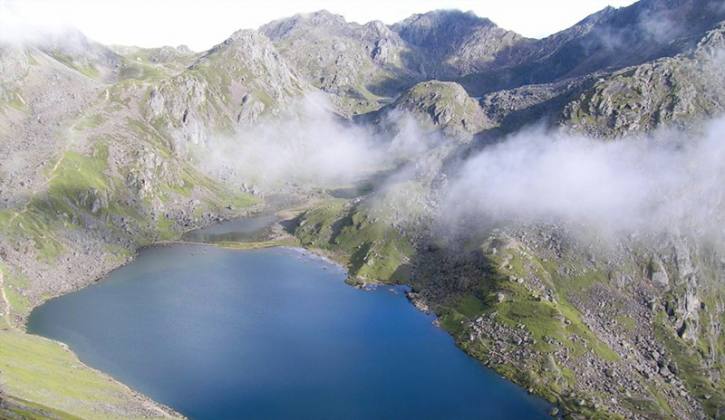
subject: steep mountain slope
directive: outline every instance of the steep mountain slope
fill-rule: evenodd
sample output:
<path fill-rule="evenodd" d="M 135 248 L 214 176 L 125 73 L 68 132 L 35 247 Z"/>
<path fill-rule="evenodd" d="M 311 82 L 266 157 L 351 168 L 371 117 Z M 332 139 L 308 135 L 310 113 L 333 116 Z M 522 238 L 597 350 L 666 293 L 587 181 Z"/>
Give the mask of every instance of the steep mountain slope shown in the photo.
<path fill-rule="evenodd" d="M 630 6 L 618 9 L 608 8 L 592 15 L 570 28 L 540 40 L 515 45 L 503 55 L 504 59 L 493 62 L 484 72 L 468 74 L 460 81 L 469 91 L 477 95 L 495 90 L 528 84 L 552 82 L 564 78 L 574 77 L 601 70 L 613 70 L 666 56 L 670 56 L 692 49 L 706 32 L 725 19 L 725 10 L 719 0 L 643 0 Z"/>
<path fill-rule="evenodd" d="M 330 14 L 327 10 L 271 22 L 259 30 L 273 41 L 281 53 L 295 65 L 313 85 L 342 99 L 341 105 L 354 113 L 377 108 L 380 97 L 395 95 L 400 89 L 419 79 L 417 72 L 410 69 L 417 67 L 415 54 L 397 34 L 380 22 L 370 22 L 364 25 L 346 22 L 342 16 Z"/>
<path fill-rule="evenodd" d="M 599 136 L 615 136 L 650 130 L 663 124 L 686 126 L 691 126 L 705 119 L 721 114 L 725 109 L 725 74 L 723 70 L 725 62 L 725 23 L 712 30 L 700 41 L 694 51 L 672 57 L 663 58 L 659 60 L 619 71 L 601 80 L 575 100 L 568 104 L 563 114 L 563 121 L 577 130 Z"/>
<path fill-rule="evenodd" d="M 419 70 L 426 79 L 434 78 L 450 80 L 486 69 L 495 61 L 508 61 L 507 53 L 515 46 L 527 45 L 533 41 L 499 27 L 488 19 L 478 17 L 471 12 L 449 11 L 441 10 L 422 14 L 414 15 L 391 27 L 404 40 L 419 51 L 419 55 L 425 57 Z"/>
<path fill-rule="evenodd" d="M 165 80 L 151 88 L 147 102 L 146 116 L 155 127 L 174 140 L 173 148 L 181 154 L 191 145 L 207 142 L 209 134 L 222 131 L 232 133 L 237 129 L 253 124 L 265 115 L 274 115 L 295 97 L 312 88 L 298 76 L 296 71 L 286 63 L 266 37 L 252 31 L 238 31 L 225 41 L 203 54 L 183 72 Z"/>

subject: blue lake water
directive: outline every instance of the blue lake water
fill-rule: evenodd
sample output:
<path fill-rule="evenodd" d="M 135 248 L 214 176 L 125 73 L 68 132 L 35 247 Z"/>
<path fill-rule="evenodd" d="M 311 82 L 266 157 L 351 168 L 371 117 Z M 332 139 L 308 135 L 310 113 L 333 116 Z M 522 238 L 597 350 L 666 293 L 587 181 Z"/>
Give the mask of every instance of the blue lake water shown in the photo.
<path fill-rule="evenodd" d="M 413 308 L 400 289 L 382 288 L 366 292 L 344 284 L 345 272 L 339 267 L 299 250 L 280 248 L 249 251 L 226 250 L 205 245 L 176 245 L 144 249 L 132 263 L 111 273 L 105 281 L 50 301 L 34 310 L 29 320 L 29 332 L 66 342 L 83 361 L 189 417 L 196 419 L 521 419 L 547 418 L 548 404 L 503 379 L 458 349 L 449 335 L 432 324 L 433 318 Z"/>

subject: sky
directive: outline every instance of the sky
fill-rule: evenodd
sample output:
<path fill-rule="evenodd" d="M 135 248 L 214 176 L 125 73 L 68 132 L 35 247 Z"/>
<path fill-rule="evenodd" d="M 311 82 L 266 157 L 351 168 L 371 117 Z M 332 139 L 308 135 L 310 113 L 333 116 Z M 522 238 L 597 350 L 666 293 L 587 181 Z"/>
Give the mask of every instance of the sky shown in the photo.
<path fill-rule="evenodd" d="M 134 45 L 146 47 L 184 44 L 197 51 L 205 50 L 225 39 L 236 30 L 254 28 L 275 19 L 325 9 L 344 16 L 347 20 L 363 23 L 373 20 L 380 20 L 389 24 L 399 21 L 413 14 L 438 9 L 456 9 L 475 12 L 478 16 L 487 17 L 500 26 L 526 36 L 540 38 L 568 27 L 587 16 L 607 6 L 621 7 L 634 3 L 634 0 L 381 0 L 351 1 L 329 0 L 130 0 L 0 0 L 0 26 L 21 28 L 28 30 L 51 27 L 75 27 L 93 39 L 106 44 Z"/>

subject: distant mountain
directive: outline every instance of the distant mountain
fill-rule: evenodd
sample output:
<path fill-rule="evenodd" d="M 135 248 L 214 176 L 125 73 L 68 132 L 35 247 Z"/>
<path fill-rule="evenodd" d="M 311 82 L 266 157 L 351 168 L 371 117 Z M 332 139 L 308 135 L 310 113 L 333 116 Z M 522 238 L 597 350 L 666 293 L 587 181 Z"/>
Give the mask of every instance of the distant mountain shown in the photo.
<path fill-rule="evenodd" d="M 684 52 L 694 47 L 701 38 L 720 21 L 725 20 L 725 8 L 720 0 L 644 0 L 627 7 L 616 9 L 609 7 L 586 18 L 572 27 L 543 39 L 514 45 L 505 55 L 482 72 L 474 72 L 463 77 L 461 83 L 471 92 L 476 94 L 528 84 L 546 83 L 604 70 L 614 70 L 665 56 L 670 56 Z"/>
<path fill-rule="evenodd" d="M 707 31 L 725 18 L 725 12 L 719 0 L 647 0 L 619 9 L 609 7 L 586 18 L 572 27 L 540 40 L 529 39 L 501 28 L 488 19 L 458 11 L 437 11 L 415 15 L 388 27 L 377 21 L 363 25 L 346 22 L 343 17 L 323 11 L 275 21 L 259 29 L 275 43 L 282 55 L 289 59 L 312 84 L 319 88 L 348 99 L 348 108 L 354 112 L 361 112 L 375 107 L 383 97 L 393 97 L 419 81 L 434 79 L 460 82 L 473 96 L 524 85 L 548 83 L 601 71 L 609 71 L 684 52 L 694 47 Z"/>
<path fill-rule="evenodd" d="M 483 70 L 496 61 L 506 61 L 508 52 L 515 46 L 527 44 L 533 41 L 501 28 L 488 19 L 478 17 L 471 12 L 465 13 L 458 11 L 436 11 L 423 14 L 414 15 L 390 27 L 419 52 L 424 58 L 423 67 L 419 69 L 424 78 L 452 79 Z"/>
<path fill-rule="evenodd" d="M 206 141 L 210 129 L 215 130 L 234 129 L 255 123 L 261 116 L 277 112 L 295 97 L 312 88 L 278 52 L 267 38 L 254 31 L 237 31 L 229 38 L 198 57 L 184 70 L 152 87 L 148 99 L 147 116 L 154 125 L 169 133 L 176 142 L 175 147 L 180 150 Z"/>
<path fill-rule="evenodd" d="M 348 100 L 349 110 L 360 112 L 379 107 L 386 97 L 394 97 L 417 82 L 432 79 L 451 80 L 485 68 L 505 54 L 512 46 L 531 41 L 498 27 L 489 20 L 458 11 L 438 11 L 413 16 L 389 27 L 380 22 L 370 22 L 363 25 L 346 22 L 343 17 L 323 11 L 275 21 L 261 27 L 260 31 L 273 41 L 283 55 L 291 61 L 314 86 Z"/>

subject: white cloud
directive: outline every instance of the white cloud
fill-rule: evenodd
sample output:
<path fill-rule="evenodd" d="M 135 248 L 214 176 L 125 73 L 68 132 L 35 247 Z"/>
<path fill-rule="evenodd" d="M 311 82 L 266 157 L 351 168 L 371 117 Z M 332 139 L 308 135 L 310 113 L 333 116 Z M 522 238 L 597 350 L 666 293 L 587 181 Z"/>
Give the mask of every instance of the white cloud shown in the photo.
<path fill-rule="evenodd" d="M 400 123 L 402 128 L 395 133 L 376 134 L 370 127 L 355 125 L 343 120 L 331 111 L 331 106 L 322 94 L 308 94 L 289 107 L 283 115 L 272 117 L 231 137 L 212 136 L 211 140 L 203 145 L 199 157 L 201 167 L 212 175 L 235 183 L 253 185 L 266 192 L 282 190 L 292 185 L 294 190 L 301 188 L 339 187 L 366 177 L 378 170 L 390 168 L 401 160 L 414 158 L 427 150 L 425 138 L 410 119 L 399 114 L 393 124 Z"/>
<path fill-rule="evenodd" d="M 631 138 L 607 142 L 537 129 L 525 130 L 497 145 L 491 146 L 465 162 L 460 173 L 453 177 L 444 204 L 446 218 L 451 221 L 465 219 L 501 222 L 509 221 L 570 223 L 598 227 L 612 232 L 655 231 L 687 231 L 700 235 L 725 236 L 725 167 L 721 164 L 725 156 L 725 118 L 707 124 L 703 135 L 662 130 L 646 138 Z"/>

